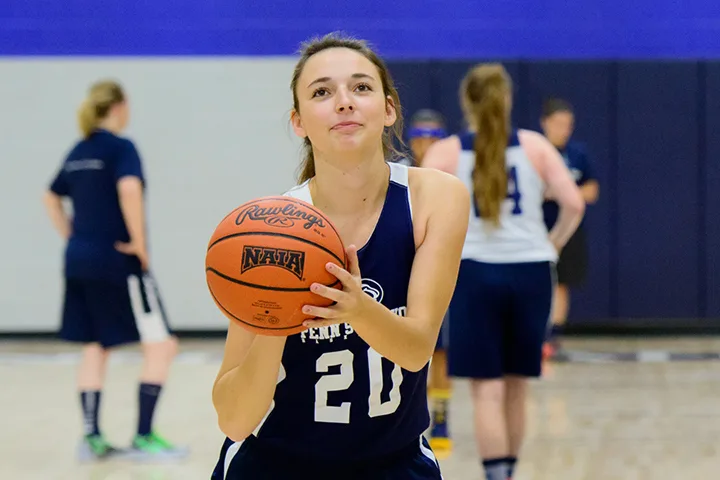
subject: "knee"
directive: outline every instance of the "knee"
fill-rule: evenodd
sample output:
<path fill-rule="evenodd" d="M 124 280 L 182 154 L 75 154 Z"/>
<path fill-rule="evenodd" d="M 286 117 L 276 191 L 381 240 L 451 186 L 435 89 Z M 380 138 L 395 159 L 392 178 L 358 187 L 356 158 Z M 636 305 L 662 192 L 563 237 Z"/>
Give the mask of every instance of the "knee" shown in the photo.
<path fill-rule="evenodd" d="M 179 343 L 176 337 L 173 336 L 161 341 L 144 344 L 144 353 L 150 358 L 158 360 L 170 361 L 177 355 L 179 347 Z"/>
<path fill-rule="evenodd" d="M 476 402 L 480 402 L 487 403 L 487 402 L 500 403 L 504 402 L 505 396 L 505 390 L 503 381 L 499 379 L 495 380 L 474 380 L 472 383 L 472 394 Z"/>
<path fill-rule="evenodd" d="M 528 385 L 528 379 L 523 377 L 515 377 L 509 376 L 504 379 L 505 385 L 505 394 L 509 402 L 510 401 L 515 401 L 519 400 L 521 401 L 525 399 L 527 395 Z"/>
<path fill-rule="evenodd" d="M 101 344 L 97 343 L 89 343 L 84 346 L 82 351 L 83 355 L 86 359 L 93 360 L 100 362 L 105 361 L 109 355 L 109 351 L 102 346 Z"/>
<path fill-rule="evenodd" d="M 166 340 L 166 351 L 168 358 L 174 358 L 178 354 L 179 350 L 179 342 L 176 336 L 172 336 Z"/>

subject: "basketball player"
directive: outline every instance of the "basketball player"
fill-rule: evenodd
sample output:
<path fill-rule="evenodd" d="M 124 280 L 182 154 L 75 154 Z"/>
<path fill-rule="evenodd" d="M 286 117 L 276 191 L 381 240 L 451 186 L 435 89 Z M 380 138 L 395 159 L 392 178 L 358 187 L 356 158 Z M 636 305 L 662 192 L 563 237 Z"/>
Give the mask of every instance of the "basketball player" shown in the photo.
<path fill-rule="evenodd" d="M 553 262 L 578 225 L 584 213 L 584 204 L 579 191 L 556 149 L 539 133 L 510 129 L 511 81 L 504 68 L 497 64 L 478 65 L 469 71 L 461 85 L 462 106 L 471 132 L 452 136 L 433 145 L 425 157 L 425 166 L 438 168 L 459 176 L 473 195 L 472 210 L 456 288 L 450 306 L 449 372 L 451 376 L 470 378 L 475 414 L 476 438 L 488 480 L 504 480 L 511 478 L 524 435 L 528 378 L 539 377 L 543 342 L 550 315 L 553 284 Z M 549 234 L 543 222 L 542 205 L 545 195 L 556 200 L 560 208 L 557 222 Z"/>
<path fill-rule="evenodd" d="M 544 102 L 541 123 L 544 134 L 562 156 L 581 192 L 586 204 L 595 204 L 599 196 L 599 184 L 594 174 L 594 170 L 583 145 L 569 140 L 573 132 L 575 120 L 573 109 L 569 102 L 558 98 L 550 98 Z M 580 287 L 586 278 L 588 265 L 588 245 L 583 221 L 560 254 L 557 266 L 557 282 L 553 302 L 552 327 L 545 345 L 544 357 L 553 358 L 562 354 L 559 337 L 567 320 L 570 304 L 570 289 Z M 549 200 L 544 203 L 544 216 L 547 229 L 552 228 L 557 219 L 558 209 L 556 202 Z"/>
<path fill-rule="evenodd" d="M 422 435 L 430 423 L 427 401 L 427 367 L 454 287 L 469 213 L 469 195 L 460 181 L 439 171 L 411 168 L 390 162 L 392 137 L 402 131 L 401 104 L 385 64 L 362 41 L 331 35 L 306 43 L 290 84 L 294 100 L 291 122 L 295 133 L 304 139 L 305 152 L 299 186 L 286 194 L 312 203 L 332 220 L 347 248 L 348 269 L 329 263 L 326 268 L 342 282 L 342 291 L 314 284 L 311 291 L 338 303 L 329 308 L 306 305 L 302 311 L 318 319 L 306 322 L 307 331 L 287 337 L 257 336 L 230 322 L 224 357 L 212 394 L 221 430 L 227 435 L 213 479 L 287 479 L 291 478 L 392 480 L 441 479 L 439 465 Z"/>
<path fill-rule="evenodd" d="M 128 122 L 129 112 L 125 94 L 119 84 L 107 80 L 94 84 L 79 111 L 79 125 L 84 137 L 70 151 L 45 195 L 44 202 L 53 225 L 67 243 L 65 254 L 65 295 L 60 338 L 84 344 L 77 380 L 84 420 L 84 438 L 79 451 L 80 460 L 100 459 L 120 452 L 106 440 L 99 426 L 98 418 L 108 356 L 112 348 L 141 340 L 145 359 L 140 378 L 138 427 L 128 454 L 136 458 L 178 456 L 184 453 L 170 444 L 151 428 L 156 403 L 177 349 L 177 340 L 170 333 L 157 288 L 150 274 L 143 198 L 144 180 L 140 157 L 132 142 L 119 136 Z M 73 215 L 71 220 L 63 207 L 63 198 L 71 200 Z"/>

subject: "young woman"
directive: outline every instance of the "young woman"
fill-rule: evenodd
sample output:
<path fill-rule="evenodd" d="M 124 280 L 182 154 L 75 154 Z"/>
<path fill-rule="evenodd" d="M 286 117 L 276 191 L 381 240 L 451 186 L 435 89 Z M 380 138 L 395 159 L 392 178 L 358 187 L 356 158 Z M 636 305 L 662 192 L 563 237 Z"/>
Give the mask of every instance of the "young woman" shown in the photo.
<path fill-rule="evenodd" d="M 150 273 L 143 197 L 144 179 L 140 157 L 132 142 L 119 136 L 128 123 L 129 111 L 125 93 L 118 83 L 107 81 L 94 84 L 79 111 L 79 124 L 83 137 L 70 151 L 44 197 L 47 212 L 55 228 L 67 242 L 65 254 L 65 295 L 60 338 L 84 344 L 77 380 L 84 420 L 84 438 L 79 451 L 80 459 L 87 460 L 102 458 L 120 452 L 106 440 L 99 427 L 98 417 L 107 361 L 111 348 L 141 341 L 145 360 L 140 377 L 138 427 L 129 452 L 134 457 L 175 457 L 186 453 L 174 447 L 151 429 L 156 403 L 177 349 L 177 339 L 171 335 L 158 290 Z M 71 200 L 73 215 L 71 220 L 63 205 L 63 198 Z"/>
<path fill-rule="evenodd" d="M 524 434 L 527 379 L 540 376 L 542 347 L 549 319 L 553 289 L 553 265 L 560 251 L 577 227 L 584 213 L 584 204 L 579 191 L 557 151 L 539 133 L 510 129 L 511 83 L 508 74 L 500 64 L 475 66 L 466 76 L 461 86 L 462 106 L 471 131 L 462 135 L 449 137 L 434 144 L 426 155 L 424 165 L 458 175 L 472 194 L 473 205 L 456 288 L 450 307 L 449 371 L 451 376 L 472 378 L 471 390 L 475 409 L 476 436 L 487 479 L 504 480 L 512 477 Z M 555 199 L 560 207 L 558 220 L 549 234 L 543 222 L 542 205 L 546 196 Z"/>
<path fill-rule="evenodd" d="M 469 195 L 461 182 L 447 174 L 390 163 L 392 135 L 401 132 L 400 102 L 385 64 L 361 41 L 332 35 L 306 43 L 290 84 L 294 99 L 291 121 L 296 134 L 305 140 L 306 154 L 302 165 L 301 184 L 286 194 L 314 203 L 332 220 L 347 247 L 349 262 L 347 270 L 331 263 L 326 266 L 343 284 L 342 292 L 314 285 L 312 291 L 337 303 L 328 309 L 307 305 L 303 311 L 319 319 L 307 322 L 308 331 L 282 338 L 254 335 L 231 322 L 227 336 L 225 354 L 212 394 L 221 430 L 227 435 L 213 479 L 286 478 L 341 479 L 441 479 L 439 466 L 422 434 L 429 424 L 427 401 L 427 369 L 455 283 L 469 214 Z M 311 340 L 330 325 L 339 325 L 341 335 L 328 340 Z"/>

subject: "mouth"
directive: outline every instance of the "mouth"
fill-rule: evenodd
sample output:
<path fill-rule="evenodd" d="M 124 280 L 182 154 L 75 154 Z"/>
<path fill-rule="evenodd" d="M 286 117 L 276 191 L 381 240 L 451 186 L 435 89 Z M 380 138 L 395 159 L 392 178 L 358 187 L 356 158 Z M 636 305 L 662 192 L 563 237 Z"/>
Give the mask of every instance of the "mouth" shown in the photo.
<path fill-rule="evenodd" d="M 332 130 L 350 130 L 362 127 L 362 124 L 361 124 L 357 122 L 353 122 L 347 121 L 349 122 L 341 122 L 334 125 L 331 129 Z"/>

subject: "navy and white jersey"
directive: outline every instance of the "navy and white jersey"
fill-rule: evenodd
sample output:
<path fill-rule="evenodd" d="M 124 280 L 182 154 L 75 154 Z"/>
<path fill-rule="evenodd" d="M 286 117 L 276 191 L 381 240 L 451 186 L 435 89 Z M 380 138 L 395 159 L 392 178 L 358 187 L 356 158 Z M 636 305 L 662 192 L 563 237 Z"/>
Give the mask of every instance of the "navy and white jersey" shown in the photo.
<path fill-rule="evenodd" d="M 501 207 L 499 228 L 489 224 L 481 216 L 473 194 L 468 229 L 461 258 L 488 263 L 512 263 L 550 261 L 557 261 L 557 253 L 548 237 L 548 232 L 543 220 L 542 208 L 546 186 L 542 165 L 544 161 L 542 150 L 537 147 L 534 136 L 526 136 L 530 132 L 512 130 L 505 153 L 505 160 L 508 179 L 507 196 Z M 456 175 L 463 181 L 470 192 L 474 191 L 473 173 L 475 168 L 474 133 L 466 133 L 460 136 L 461 150 L 457 165 Z"/>
<path fill-rule="evenodd" d="M 274 399 L 266 417 L 254 432 L 260 442 L 318 459 L 352 462 L 390 454 L 418 441 L 430 422 L 426 396 L 427 366 L 415 373 L 406 370 L 384 358 L 361 339 L 348 323 L 328 327 L 313 328 L 287 338 Z M 408 167 L 389 163 L 391 175 L 384 205 L 376 226 L 369 240 L 358 252 L 363 291 L 398 315 L 405 316 L 408 288 L 415 251 L 410 194 L 408 184 Z M 285 194 L 312 203 L 307 182 Z"/>
<path fill-rule="evenodd" d="M 117 181 L 124 176 L 135 176 L 144 181 L 140 157 L 132 142 L 104 130 L 97 130 L 86 139 L 81 140 L 70 151 L 50 186 L 50 190 L 61 197 L 69 197 L 72 202 L 72 232 L 65 251 L 65 274 L 67 278 L 98 279 L 125 282 L 128 275 L 140 273 L 140 264 L 138 258 L 120 253 L 114 247 L 115 242 L 129 242 L 129 235 L 121 209 L 117 189 Z"/>

